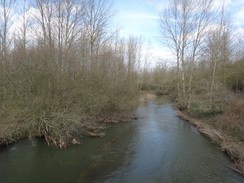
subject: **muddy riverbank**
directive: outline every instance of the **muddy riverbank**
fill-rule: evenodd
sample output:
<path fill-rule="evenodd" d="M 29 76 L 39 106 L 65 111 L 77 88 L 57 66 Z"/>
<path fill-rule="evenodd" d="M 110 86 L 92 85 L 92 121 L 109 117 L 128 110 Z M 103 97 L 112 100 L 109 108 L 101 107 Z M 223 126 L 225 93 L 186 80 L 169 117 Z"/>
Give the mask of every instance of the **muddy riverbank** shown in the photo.
<path fill-rule="evenodd" d="M 203 134 L 212 142 L 218 145 L 221 149 L 221 150 L 226 152 L 231 159 L 233 163 L 232 168 L 236 171 L 244 175 L 244 142 L 242 142 L 228 135 L 219 129 L 217 129 L 212 126 L 206 121 L 197 119 L 193 117 L 185 112 L 181 112 L 179 110 L 177 114 L 180 118 L 189 122 L 196 126 L 197 129 Z"/>
<path fill-rule="evenodd" d="M 151 182 L 155 183 L 170 182 L 196 182 L 200 183 L 213 182 L 219 182 L 228 183 L 233 182 L 240 183 L 244 181 L 244 178 L 229 167 L 231 165 L 229 159 L 225 153 L 218 149 L 216 145 L 210 142 L 191 124 L 181 119 L 177 115 L 177 110 L 170 104 L 162 103 L 157 99 L 152 100 L 147 100 L 132 112 L 141 117 L 136 120 L 132 120 L 128 123 L 106 124 L 106 136 L 100 138 L 96 138 L 85 136 L 80 139 L 81 144 L 76 146 L 71 146 L 65 150 L 54 147 L 49 147 L 46 142 L 42 139 L 23 140 L 16 143 L 0 149 L 0 182 L 13 183 L 40 183 L 44 181 L 64 183 L 67 182 L 86 183 L 98 183 L 102 182 L 107 183 L 117 182 L 136 183 L 147 183 Z"/>

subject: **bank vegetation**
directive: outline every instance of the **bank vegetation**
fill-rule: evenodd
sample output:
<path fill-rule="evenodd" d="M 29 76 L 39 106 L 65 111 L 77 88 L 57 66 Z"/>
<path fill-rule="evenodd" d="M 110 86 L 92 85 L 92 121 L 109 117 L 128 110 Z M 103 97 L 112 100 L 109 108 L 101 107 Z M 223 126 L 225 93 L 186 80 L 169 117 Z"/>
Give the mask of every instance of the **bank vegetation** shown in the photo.
<path fill-rule="evenodd" d="M 236 169 L 244 174 L 244 92 L 244 57 L 243 36 L 233 29 L 231 15 L 228 11 L 224 3 L 219 7 L 214 7 L 214 0 L 171 0 L 166 8 L 160 13 L 159 27 L 161 34 L 161 40 L 162 46 L 166 46 L 175 55 L 175 59 L 167 61 L 166 60 L 160 61 L 155 68 L 150 70 L 146 69 L 141 76 L 144 82 L 143 90 L 154 90 L 160 95 L 169 95 L 176 103 L 180 111 L 180 116 L 192 122 L 207 136 L 213 141 L 221 146 L 221 148 L 229 154 L 236 165 Z"/>
<path fill-rule="evenodd" d="M 113 18 L 116 14 L 109 0 L 40 0 L 28 1 L 23 0 L 20 4 L 14 0 L 0 0 L 0 126 L 0 144 L 11 143 L 23 138 L 44 137 L 49 144 L 64 147 L 71 143 L 78 144 L 77 137 L 84 133 L 93 136 L 104 136 L 103 132 L 97 133 L 103 127 L 95 125 L 97 121 L 110 122 L 126 121 L 130 116 L 124 113 L 137 104 L 140 91 L 153 91 L 160 95 L 168 95 L 176 102 L 182 117 L 194 123 L 199 129 L 231 155 L 232 159 L 236 162 L 236 167 L 240 172 L 244 172 L 244 157 L 243 153 L 244 135 L 244 57 L 243 36 L 233 31 L 231 16 L 227 10 L 225 4 L 216 8 L 213 4 L 214 0 L 171 0 L 167 7 L 161 12 L 159 20 L 160 39 L 163 46 L 167 46 L 175 56 L 174 60 L 166 61 L 161 61 L 153 67 L 143 66 L 142 62 L 150 60 L 144 50 L 140 39 L 132 37 L 126 39 L 120 38 L 118 30 L 114 29 Z M 18 17 L 13 15 L 18 8 Z M 141 100 L 148 96 L 144 95 Z"/>
<path fill-rule="evenodd" d="M 0 0 L 0 7 L 0 102 L 0 144 L 8 144 L 23 138 L 44 137 L 49 144 L 64 147 L 73 142 L 78 143 L 76 139 L 81 134 L 90 134 L 90 126 L 94 126 L 96 121 L 104 117 L 118 114 L 131 108 L 137 103 L 138 89 L 138 74 L 136 69 L 140 61 L 141 43 L 140 39 L 132 37 L 125 39 L 120 38 L 118 32 L 112 22 L 115 13 L 109 0 L 38 0 L 30 1 Z M 15 10 L 19 10 L 17 18 Z"/>

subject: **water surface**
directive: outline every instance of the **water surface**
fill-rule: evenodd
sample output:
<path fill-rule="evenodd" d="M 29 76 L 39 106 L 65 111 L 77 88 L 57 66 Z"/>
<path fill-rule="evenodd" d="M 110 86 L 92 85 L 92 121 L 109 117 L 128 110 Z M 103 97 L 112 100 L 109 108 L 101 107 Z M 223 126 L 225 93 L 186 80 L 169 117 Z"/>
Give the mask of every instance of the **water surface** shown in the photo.
<path fill-rule="evenodd" d="M 233 183 L 244 182 L 244 177 L 238 174 L 231 169 L 229 160 L 225 153 L 221 152 L 216 145 L 212 144 L 202 135 L 198 131 L 194 126 L 180 119 L 176 115 L 176 110 L 169 104 L 163 104 L 154 100 L 152 100 L 139 107 L 135 112 L 142 118 L 127 123 L 112 125 L 108 125 L 107 136 L 102 138 L 96 138 L 86 137 L 82 138 L 82 144 L 78 146 L 72 146 L 65 150 L 47 146 L 44 140 L 40 139 L 28 140 L 23 140 L 15 144 L 0 149 L 0 182 L 7 183 L 43 183 L 41 182 L 49 183 L 73 183 L 98 183 L 102 182 L 109 183 L 175 183 L 181 182 L 194 183 Z"/>

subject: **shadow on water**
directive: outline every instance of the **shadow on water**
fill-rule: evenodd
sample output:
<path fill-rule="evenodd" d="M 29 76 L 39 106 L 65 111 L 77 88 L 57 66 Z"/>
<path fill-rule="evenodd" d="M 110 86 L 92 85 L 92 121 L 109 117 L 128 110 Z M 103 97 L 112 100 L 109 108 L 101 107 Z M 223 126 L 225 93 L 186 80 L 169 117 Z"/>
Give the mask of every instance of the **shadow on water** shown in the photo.
<path fill-rule="evenodd" d="M 108 125 L 107 136 L 102 138 L 96 138 L 86 137 L 82 138 L 82 145 L 69 147 L 66 151 L 53 147 L 48 147 L 46 143 L 41 139 L 27 140 L 23 140 L 15 144 L 0 149 L 0 182 L 9 183 L 15 182 L 24 183 L 33 182 L 37 183 L 46 182 L 96 183 L 100 182 L 111 183 L 156 183 L 167 182 L 171 183 L 176 182 L 204 182 L 221 182 L 225 183 L 234 182 L 244 182 L 244 178 L 229 168 L 230 163 L 226 155 L 199 133 L 195 127 L 188 123 L 180 119 L 176 115 L 176 110 L 169 104 L 164 104 L 160 103 L 155 100 L 151 100 L 145 104 L 140 106 L 135 112 L 143 118 L 127 123 L 112 125 Z"/>

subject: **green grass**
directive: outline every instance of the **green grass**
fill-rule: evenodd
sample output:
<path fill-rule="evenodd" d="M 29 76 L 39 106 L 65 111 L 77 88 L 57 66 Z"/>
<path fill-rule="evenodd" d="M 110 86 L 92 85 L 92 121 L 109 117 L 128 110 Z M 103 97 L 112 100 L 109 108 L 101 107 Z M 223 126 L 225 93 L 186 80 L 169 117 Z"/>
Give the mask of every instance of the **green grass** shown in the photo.
<path fill-rule="evenodd" d="M 196 102 L 192 104 L 190 111 L 195 117 L 205 119 L 214 119 L 218 116 L 222 114 L 223 114 L 224 111 L 223 111 L 221 107 L 216 107 L 217 110 L 213 111 L 209 103 L 210 102 Z"/>
<path fill-rule="evenodd" d="M 231 131 L 231 135 L 232 135 L 238 139 L 239 140 L 243 142 L 244 142 L 244 135 L 243 131 L 242 131 L 239 129 L 232 129 Z"/>

